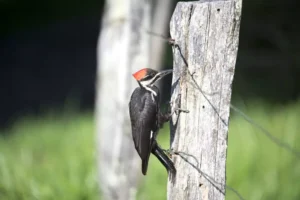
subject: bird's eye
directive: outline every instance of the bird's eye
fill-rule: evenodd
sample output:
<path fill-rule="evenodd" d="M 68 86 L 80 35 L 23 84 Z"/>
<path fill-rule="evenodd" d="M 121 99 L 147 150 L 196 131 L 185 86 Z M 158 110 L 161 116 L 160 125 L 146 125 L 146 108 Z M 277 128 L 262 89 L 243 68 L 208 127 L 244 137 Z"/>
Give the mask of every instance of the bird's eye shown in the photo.
<path fill-rule="evenodd" d="M 143 81 L 150 80 L 152 77 L 153 76 L 147 75 L 143 78 Z"/>

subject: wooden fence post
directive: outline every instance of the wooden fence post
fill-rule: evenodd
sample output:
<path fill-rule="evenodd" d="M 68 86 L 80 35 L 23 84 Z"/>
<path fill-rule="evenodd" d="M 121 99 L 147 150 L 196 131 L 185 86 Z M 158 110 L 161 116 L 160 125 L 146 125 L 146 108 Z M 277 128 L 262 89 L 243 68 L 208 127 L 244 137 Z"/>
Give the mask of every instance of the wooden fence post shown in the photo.
<path fill-rule="evenodd" d="M 174 68 L 172 92 L 172 102 L 179 98 L 181 108 L 189 110 L 189 113 L 174 114 L 171 121 L 171 146 L 174 152 L 173 159 L 177 172 L 176 177 L 169 177 L 168 188 L 168 199 L 171 200 L 220 200 L 225 199 L 226 175 L 227 138 L 231 96 L 231 92 L 238 47 L 239 30 L 241 15 L 242 0 L 213 1 L 209 0 L 197 2 L 179 2 L 176 7 L 171 20 L 170 27 L 171 36 L 174 41 L 173 51 L 174 61 Z"/>
<path fill-rule="evenodd" d="M 101 33 L 99 37 L 97 51 L 97 83 L 96 110 L 95 114 L 96 118 L 97 146 L 97 156 L 99 180 L 99 186 L 101 190 L 102 199 L 107 200 L 132 200 L 136 198 L 137 187 L 141 178 L 140 159 L 134 148 L 131 132 L 128 105 L 131 93 L 137 85 L 131 74 L 143 67 L 149 65 L 149 52 L 150 36 L 144 31 L 150 29 L 151 17 L 151 2 L 147 0 L 107 0 L 105 6 L 104 13 L 102 18 Z"/>

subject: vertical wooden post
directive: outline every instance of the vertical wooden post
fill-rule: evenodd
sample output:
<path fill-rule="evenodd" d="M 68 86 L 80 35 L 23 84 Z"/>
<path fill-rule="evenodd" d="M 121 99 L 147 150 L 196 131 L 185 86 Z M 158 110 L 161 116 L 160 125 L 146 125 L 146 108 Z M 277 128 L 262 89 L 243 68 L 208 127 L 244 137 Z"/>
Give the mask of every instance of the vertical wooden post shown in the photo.
<path fill-rule="evenodd" d="M 172 0 L 155 0 L 151 2 L 156 5 L 152 8 L 153 12 L 153 16 L 152 21 L 151 32 L 160 34 L 164 35 L 168 35 L 167 33 L 169 29 L 169 22 L 173 9 L 174 1 Z M 164 54 L 166 46 L 166 42 L 159 37 L 149 35 L 151 36 L 150 45 L 150 58 L 149 60 L 151 68 L 158 66 L 158 68 L 163 68 L 161 67 L 163 64 Z"/>
<path fill-rule="evenodd" d="M 98 41 L 97 60 L 98 64 L 97 73 L 96 122 L 98 157 L 99 184 L 103 198 L 101 199 L 128 200 L 135 199 L 138 183 L 141 176 L 140 159 L 134 148 L 132 139 L 128 108 L 128 104 L 132 91 L 137 85 L 132 77 L 132 73 L 143 67 L 149 66 L 149 52 L 150 36 L 145 31 L 150 29 L 151 17 L 151 2 L 147 0 L 107 0 L 102 21 L 101 33 Z"/>
<path fill-rule="evenodd" d="M 102 20 L 101 32 L 99 36 L 97 51 L 97 80 L 96 113 L 97 151 L 99 178 L 99 185 L 103 199 L 126 200 L 132 200 L 136 198 L 137 186 L 141 177 L 141 161 L 134 147 L 132 139 L 128 107 L 128 103 L 132 92 L 138 85 L 132 76 L 133 73 L 142 68 L 149 67 L 159 70 L 163 46 L 152 38 L 147 32 L 153 27 L 158 33 L 162 33 L 165 26 L 163 25 L 169 9 L 168 5 L 171 4 L 171 0 L 164 0 L 164 2 L 156 2 L 156 8 L 153 10 L 154 1 L 144 0 L 107 0 L 106 3 Z M 150 43 L 154 49 L 155 47 L 155 51 L 151 51 Z M 151 15 L 152 11 L 154 14 L 154 21 Z"/>
<path fill-rule="evenodd" d="M 180 108 L 189 110 L 188 114 L 173 115 L 171 122 L 171 146 L 174 152 L 184 152 L 173 156 L 173 160 L 177 169 L 176 177 L 169 177 L 168 190 L 168 200 L 200 200 L 220 200 L 225 199 L 226 169 L 226 163 L 228 128 L 232 84 L 237 54 L 242 1 L 241 0 L 229 1 L 206 1 L 198 2 L 179 2 L 176 7 L 171 20 L 170 27 L 171 37 L 175 40 L 175 44 L 173 48 L 174 62 L 173 87 L 172 99 L 173 103 L 179 97 L 181 101 Z"/>

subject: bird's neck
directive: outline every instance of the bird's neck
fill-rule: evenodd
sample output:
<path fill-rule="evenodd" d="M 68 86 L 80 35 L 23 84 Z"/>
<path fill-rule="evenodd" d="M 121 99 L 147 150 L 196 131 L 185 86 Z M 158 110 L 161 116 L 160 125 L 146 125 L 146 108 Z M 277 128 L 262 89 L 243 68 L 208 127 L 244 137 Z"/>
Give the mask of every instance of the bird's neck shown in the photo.
<path fill-rule="evenodd" d="M 158 93 L 158 88 L 154 85 L 140 85 L 141 87 L 142 88 L 147 91 L 150 92 L 153 100 L 157 98 L 159 94 Z"/>

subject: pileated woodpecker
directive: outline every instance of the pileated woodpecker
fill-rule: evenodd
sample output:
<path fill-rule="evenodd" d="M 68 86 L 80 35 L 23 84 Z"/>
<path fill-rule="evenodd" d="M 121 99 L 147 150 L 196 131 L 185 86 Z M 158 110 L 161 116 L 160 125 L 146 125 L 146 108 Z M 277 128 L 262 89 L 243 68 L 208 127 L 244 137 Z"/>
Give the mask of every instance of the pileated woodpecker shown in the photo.
<path fill-rule="evenodd" d="M 172 162 L 169 158 L 159 146 L 156 141 L 156 136 L 161 125 L 165 122 L 169 120 L 170 115 L 165 115 L 161 113 L 159 107 L 159 103 L 160 93 L 158 88 L 153 84 L 158 80 L 172 72 L 172 70 L 167 70 L 159 72 L 149 68 L 145 68 L 138 71 L 133 74 L 134 77 L 137 81 L 140 87 L 137 87 L 132 94 L 129 104 L 129 110 L 131 122 L 132 131 L 132 135 L 135 147 L 139 155 L 142 160 L 142 173 L 146 176 L 150 153 L 154 154 L 170 173 L 175 174 L 176 170 Z"/>

